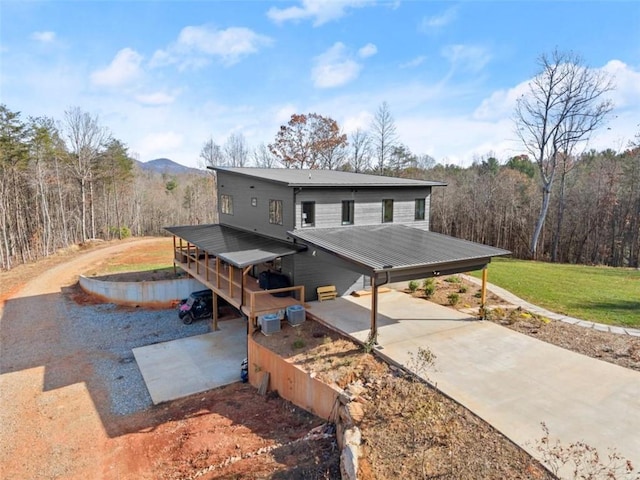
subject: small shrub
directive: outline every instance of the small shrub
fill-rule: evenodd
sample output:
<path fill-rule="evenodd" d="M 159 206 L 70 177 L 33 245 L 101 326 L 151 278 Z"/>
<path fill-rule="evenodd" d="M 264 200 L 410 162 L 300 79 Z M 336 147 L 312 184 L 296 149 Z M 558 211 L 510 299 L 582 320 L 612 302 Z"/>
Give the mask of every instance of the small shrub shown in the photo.
<path fill-rule="evenodd" d="M 298 339 L 294 341 L 292 345 L 294 349 L 299 349 L 304 347 L 305 346 L 305 342 L 301 339 Z"/>
<path fill-rule="evenodd" d="M 413 293 L 418 289 L 419 285 L 418 281 L 414 280 L 411 280 L 408 285 L 409 290 Z"/>
<path fill-rule="evenodd" d="M 475 298 L 480 298 L 482 297 L 482 293 L 479 289 L 479 291 L 477 291 L 474 295 Z"/>
<path fill-rule="evenodd" d="M 423 285 L 424 292 L 426 297 L 429 298 L 434 294 L 436 289 L 435 281 L 433 278 L 429 278 L 424 280 Z"/>
<path fill-rule="evenodd" d="M 458 284 L 462 281 L 460 277 L 456 275 L 452 275 L 454 276 L 450 276 L 444 279 L 445 282 Z"/>
<path fill-rule="evenodd" d="M 458 293 L 463 294 L 467 292 L 468 288 L 467 286 L 463 285 L 462 284 L 459 288 Z"/>
<path fill-rule="evenodd" d="M 452 293 L 450 294 L 449 294 L 447 298 L 448 298 L 449 305 L 454 306 L 460 301 L 460 297 L 458 293 Z"/>

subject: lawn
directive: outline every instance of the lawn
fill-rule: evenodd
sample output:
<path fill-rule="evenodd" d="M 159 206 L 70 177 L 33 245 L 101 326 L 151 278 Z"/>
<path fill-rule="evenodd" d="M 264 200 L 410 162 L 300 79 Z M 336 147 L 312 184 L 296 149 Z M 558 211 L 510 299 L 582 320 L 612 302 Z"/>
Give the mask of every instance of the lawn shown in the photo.
<path fill-rule="evenodd" d="M 555 312 L 600 323 L 632 327 L 640 327 L 640 271 L 631 269 L 557 264 L 498 258 L 492 261 L 488 269 L 488 281 L 501 287 L 530 302 Z M 480 272 L 473 272 L 474 276 L 480 277 Z"/>

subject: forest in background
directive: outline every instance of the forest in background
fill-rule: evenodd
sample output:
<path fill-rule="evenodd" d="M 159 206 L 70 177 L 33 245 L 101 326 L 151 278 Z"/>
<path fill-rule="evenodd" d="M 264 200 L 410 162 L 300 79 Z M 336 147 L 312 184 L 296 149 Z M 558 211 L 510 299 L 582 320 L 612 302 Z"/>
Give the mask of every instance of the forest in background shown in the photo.
<path fill-rule="evenodd" d="M 3 270 L 52 254 L 60 249 L 96 238 L 107 240 L 129 236 L 163 235 L 165 226 L 216 222 L 215 175 L 209 170 L 185 169 L 185 173 L 165 173 L 141 169 L 123 143 L 113 138 L 94 116 L 77 108 L 69 109 L 61 121 L 45 118 L 24 118 L 2 105 L 0 111 L 0 265 Z M 542 200 L 539 172 L 534 162 L 524 155 L 499 160 L 490 155 L 477 159 L 468 167 L 440 164 L 430 157 L 414 155 L 406 146 L 395 142 L 385 163 L 375 161 L 375 134 L 357 131 L 349 142 L 340 135 L 340 149 L 332 147 L 331 165 L 320 164 L 315 167 L 355 171 L 445 182 L 447 186 L 433 188 L 431 208 L 431 230 L 449 235 L 510 250 L 516 258 L 531 258 L 530 241 Z M 556 182 L 550 193 L 549 211 L 541 233 L 537 260 L 638 268 L 640 259 L 640 146 L 635 143 L 623 151 L 592 151 L 563 160 L 562 183 Z M 217 165 L 291 167 L 262 145 L 253 150 L 249 149 L 242 136 L 235 134 L 223 148 L 206 142 L 201 155 L 204 164 Z M 388 115 L 388 107 L 384 104 L 379 113 Z M 206 154 L 217 147 L 216 157 Z"/>

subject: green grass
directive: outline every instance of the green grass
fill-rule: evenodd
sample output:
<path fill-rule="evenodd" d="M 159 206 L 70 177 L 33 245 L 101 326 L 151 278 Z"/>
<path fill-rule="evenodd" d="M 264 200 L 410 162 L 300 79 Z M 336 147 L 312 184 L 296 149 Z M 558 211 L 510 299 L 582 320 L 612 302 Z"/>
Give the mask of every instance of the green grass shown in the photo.
<path fill-rule="evenodd" d="M 158 263 L 150 262 L 145 263 L 123 264 L 116 264 L 106 265 L 102 268 L 100 270 L 102 274 L 111 274 L 136 271 L 134 272 L 160 271 L 173 268 L 172 264 L 165 262 Z"/>
<path fill-rule="evenodd" d="M 488 281 L 507 290 L 529 302 L 558 313 L 605 324 L 633 327 L 640 327 L 640 271 L 631 269 L 556 264 L 499 258 L 493 260 L 488 266 Z M 474 276 L 481 277 L 481 272 L 472 272 Z"/>

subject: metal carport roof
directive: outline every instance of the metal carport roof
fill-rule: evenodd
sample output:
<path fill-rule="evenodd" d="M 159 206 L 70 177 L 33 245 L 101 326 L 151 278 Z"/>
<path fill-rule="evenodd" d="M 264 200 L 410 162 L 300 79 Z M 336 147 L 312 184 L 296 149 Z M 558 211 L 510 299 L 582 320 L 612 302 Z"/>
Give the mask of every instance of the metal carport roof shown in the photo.
<path fill-rule="evenodd" d="M 413 278 L 435 276 L 484 268 L 493 256 L 509 255 L 509 251 L 480 244 L 433 232 L 398 224 L 390 225 L 379 225 L 301 229 L 287 232 L 301 242 L 335 255 L 352 264 L 356 270 L 371 275 L 383 272 L 389 274 L 394 281 Z"/>
<path fill-rule="evenodd" d="M 165 227 L 165 230 L 234 266 L 241 268 L 251 265 L 272 260 L 279 257 L 294 254 L 304 249 L 305 247 L 287 242 L 269 238 L 249 232 L 220 224 L 210 224 L 206 225 L 198 225 Z"/>

